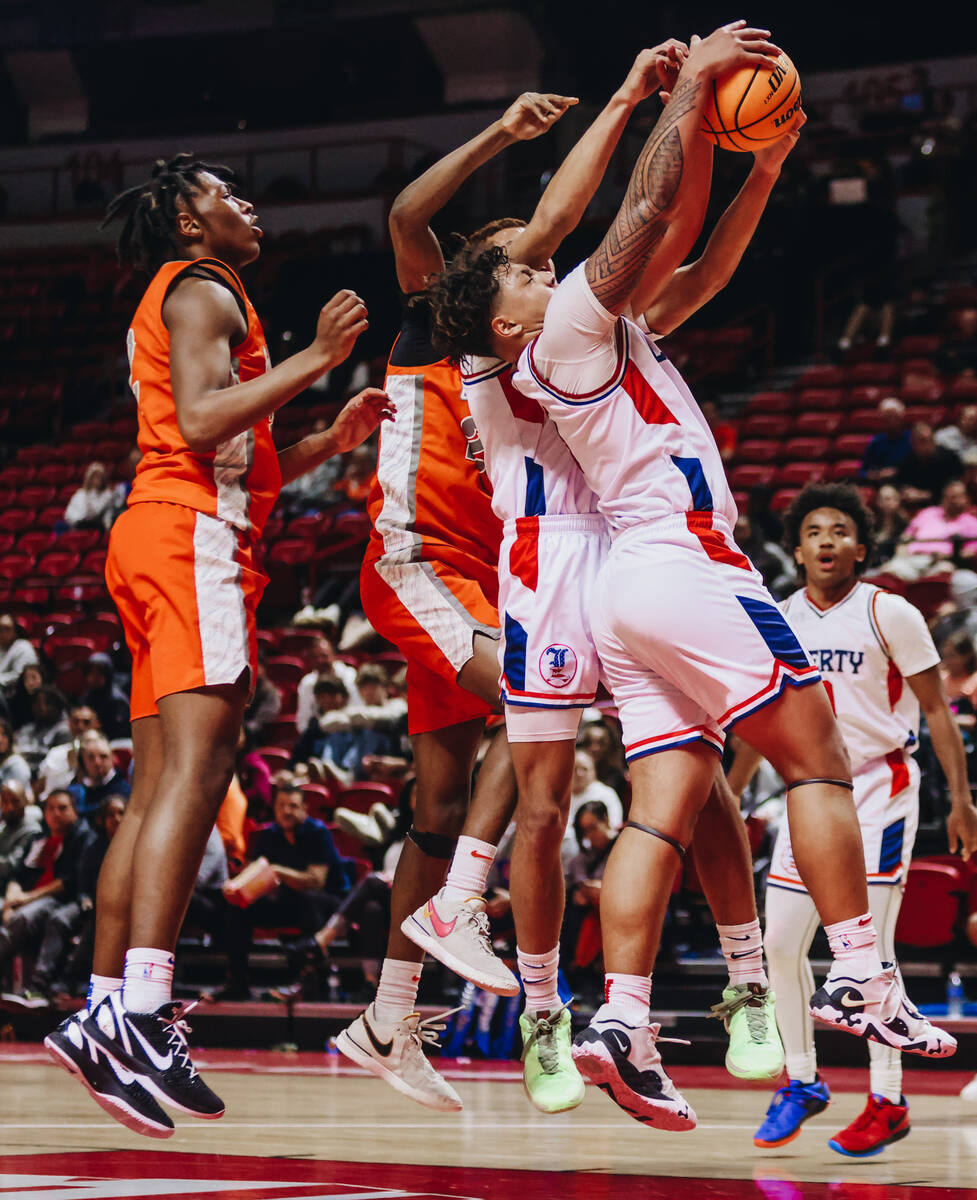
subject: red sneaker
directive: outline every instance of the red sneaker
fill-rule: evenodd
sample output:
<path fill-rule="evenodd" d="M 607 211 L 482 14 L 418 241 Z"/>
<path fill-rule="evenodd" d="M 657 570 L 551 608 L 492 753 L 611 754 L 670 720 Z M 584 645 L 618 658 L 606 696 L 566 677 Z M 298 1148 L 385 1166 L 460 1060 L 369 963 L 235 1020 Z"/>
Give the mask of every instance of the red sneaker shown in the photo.
<path fill-rule="evenodd" d="M 870 1094 L 866 1108 L 849 1126 L 830 1139 L 828 1145 L 838 1153 L 851 1157 L 866 1157 L 878 1154 L 888 1145 L 905 1137 L 911 1132 L 905 1095 L 900 1097 L 900 1103 L 896 1104 L 878 1095 Z"/>

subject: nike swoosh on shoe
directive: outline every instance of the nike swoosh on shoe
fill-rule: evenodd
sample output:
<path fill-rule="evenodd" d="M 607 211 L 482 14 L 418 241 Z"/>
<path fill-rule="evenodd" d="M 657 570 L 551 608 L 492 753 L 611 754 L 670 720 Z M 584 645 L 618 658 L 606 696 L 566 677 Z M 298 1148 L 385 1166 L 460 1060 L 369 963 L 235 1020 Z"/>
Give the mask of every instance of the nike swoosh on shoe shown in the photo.
<path fill-rule="evenodd" d="M 450 923 L 443 921 L 436 912 L 433 905 L 429 902 L 426 907 L 426 914 L 429 918 L 433 927 L 435 933 L 440 937 L 448 937 L 453 931 L 457 921 L 457 917 L 453 918 Z"/>
<path fill-rule="evenodd" d="M 393 1038 L 384 1043 L 377 1038 L 365 1016 L 364 1015 L 363 1022 L 368 1037 L 374 1049 L 383 1057 L 388 1057 L 393 1047 Z"/>
<path fill-rule="evenodd" d="M 160 1072 L 165 1072 L 173 1065 L 174 1055 L 172 1049 L 165 1058 L 157 1054 L 153 1047 L 149 1044 L 134 1025 L 130 1024 L 130 1030 L 139 1043 L 154 1068 Z"/>

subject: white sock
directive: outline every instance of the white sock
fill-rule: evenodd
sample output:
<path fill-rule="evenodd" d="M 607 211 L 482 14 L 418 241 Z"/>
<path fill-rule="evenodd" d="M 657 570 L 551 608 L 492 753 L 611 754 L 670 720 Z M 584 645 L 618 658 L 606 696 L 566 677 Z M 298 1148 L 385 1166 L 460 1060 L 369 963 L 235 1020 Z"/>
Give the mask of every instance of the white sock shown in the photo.
<path fill-rule="evenodd" d="M 140 947 L 130 949 L 126 954 L 124 968 L 123 993 L 123 1006 L 128 1011 L 144 1013 L 152 1012 L 172 999 L 172 985 L 174 969 L 174 955 L 168 951 L 151 948 Z"/>
<path fill-rule="evenodd" d="M 729 974 L 730 985 L 755 982 L 767 987 L 768 982 L 763 962 L 763 944 L 758 917 L 751 922 L 735 925 L 717 925 L 721 947 Z"/>
<path fill-rule="evenodd" d="M 463 901 L 473 896 L 480 897 L 484 891 L 489 870 L 493 863 L 497 850 L 495 846 L 475 838 L 462 835 L 458 840 L 442 893 L 445 898 L 458 901 Z"/>
<path fill-rule="evenodd" d="M 883 970 L 878 950 L 877 936 L 872 915 L 868 913 L 861 916 L 824 926 L 830 949 L 835 961 L 844 966 L 844 973 L 862 979 L 879 975 Z"/>
<path fill-rule="evenodd" d="M 559 945 L 552 950 L 542 955 L 525 954 L 517 945 L 517 961 L 526 996 L 526 1011 L 533 1014 L 555 1011 L 561 1003 L 558 991 Z"/>
<path fill-rule="evenodd" d="M 421 974 L 422 964 L 408 961 L 385 958 L 383 962 L 376 996 L 374 1002 L 374 1010 L 378 1019 L 387 1023 L 395 1023 L 410 1015 L 414 1011 Z"/>
<path fill-rule="evenodd" d="M 617 1019 L 628 1025 L 637 1026 L 650 1024 L 650 1004 L 651 976 L 643 976 L 615 973 L 605 975 L 605 1002 L 595 1014 L 594 1020 Z"/>
<path fill-rule="evenodd" d="M 87 1009 L 90 1013 L 105 996 L 123 988 L 123 978 L 103 976 L 91 973 L 87 996 Z"/>

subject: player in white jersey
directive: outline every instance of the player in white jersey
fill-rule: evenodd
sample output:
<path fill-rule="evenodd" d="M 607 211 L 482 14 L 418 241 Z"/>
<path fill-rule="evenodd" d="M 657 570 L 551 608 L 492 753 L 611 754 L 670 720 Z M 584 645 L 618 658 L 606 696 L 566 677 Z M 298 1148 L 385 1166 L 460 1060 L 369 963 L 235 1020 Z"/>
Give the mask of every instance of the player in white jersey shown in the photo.
<path fill-rule="evenodd" d="M 894 934 L 918 822 L 919 770 L 914 758 L 922 706 L 934 747 L 949 784 L 951 809 L 948 827 L 951 851 L 960 842 L 965 859 L 977 845 L 977 813 L 971 801 L 962 739 L 946 701 L 939 672 L 939 656 L 921 613 L 903 598 L 858 580 L 872 549 L 872 521 L 854 486 L 814 484 L 804 489 L 785 516 L 785 541 L 806 584 L 780 605 L 821 674 L 851 757 L 856 809 L 862 833 L 869 898 L 883 957 L 894 961 Z M 808 954 L 819 916 L 793 861 L 789 829 L 783 824 L 775 844 L 766 892 L 766 944 L 771 976 L 778 995 L 778 1017 L 787 1056 L 788 1084 L 777 1092 L 753 1142 L 764 1149 L 782 1145 L 799 1135 L 801 1123 L 826 1108 L 830 1092 L 817 1074 L 813 1030 L 806 1001 L 815 987 Z M 838 1153 L 859 1157 L 872 1155 L 909 1133 L 908 1107 L 902 1092 L 901 1054 L 889 1046 L 870 1042 L 870 1091 L 865 1112 L 828 1142 Z M 730 773 L 736 790 L 744 786 L 759 760 L 755 753 L 740 751 Z"/>
<path fill-rule="evenodd" d="M 550 413 L 596 494 L 614 540 L 597 586 L 593 624 L 595 641 L 620 709 L 632 771 L 632 817 L 614 846 L 603 882 L 601 910 L 608 1000 L 575 1044 L 574 1056 L 583 1069 L 637 1119 L 675 1129 L 692 1128 L 696 1118 L 664 1075 L 649 1014 L 650 976 L 672 879 L 710 787 L 726 726 L 738 721 L 740 734 L 769 757 L 787 780 L 795 856 L 825 922 L 836 961 L 828 982 L 812 999 L 814 1015 L 849 1031 L 938 1056 L 954 1052 L 955 1042 L 909 1009 L 892 965 L 882 966 L 868 904 L 860 834 L 852 800 L 849 760 L 823 688 L 814 687 L 820 678 L 753 568 L 731 540 L 730 519 L 736 514 L 716 447 L 700 414 L 625 311 L 643 312 L 675 268 L 663 266 L 656 252 L 688 193 L 684 150 L 697 135 L 706 92 L 713 78 L 735 65 L 769 66 L 778 52 L 765 33 L 736 22 L 693 44 L 667 106 L 639 158 L 619 214 L 597 251 L 557 287 L 550 272 L 512 263 L 496 248 L 459 269 L 457 314 L 470 315 L 470 337 L 456 349 L 519 362 L 514 382 Z"/>

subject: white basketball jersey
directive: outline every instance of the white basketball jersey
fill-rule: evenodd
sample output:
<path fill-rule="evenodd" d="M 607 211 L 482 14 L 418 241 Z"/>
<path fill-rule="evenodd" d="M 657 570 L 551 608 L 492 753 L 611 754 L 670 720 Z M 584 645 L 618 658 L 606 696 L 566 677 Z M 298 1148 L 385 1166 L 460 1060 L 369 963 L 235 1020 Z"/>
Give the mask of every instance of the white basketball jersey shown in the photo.
<path fill-rule="evenodd" d="M 548 413 L 581 468 L 614 535 L 630 527 L 685 512 L 714 512 L 734 526 L 737 512 L 714 437 L 687 386 L 659 348 L 635 322 L 608 313 L 593 296 L 581 264 L 557 288 L 547 310 L 542 334 L 522 352 L 512 381 Z"/>
<path fill-rule="evenodd" d="M 492 488 L 492 509 L 503 522 L 524 517 L 597 513 L 597 501 L 579 466 L 551 420 L 535 400 L 519 391 L 512 382 L 515 365 L 494 359 L 480 358 L 462 363 L 462 397 L 468 404 L 484 455 L 484 469 Z"/>
<path fill-rule="evenodd" d="M 915 750 L 920 718 L 919 703 L 904 679 L 936 665 L 940 659 L 921 613 L 904 598 L 859 581 L 843 599 L 825 611 L 816 607 L 802 588 L 780 604 L 794 632 L 822 674 L 856 772 L 865 763 L 900 749 Z"/>

